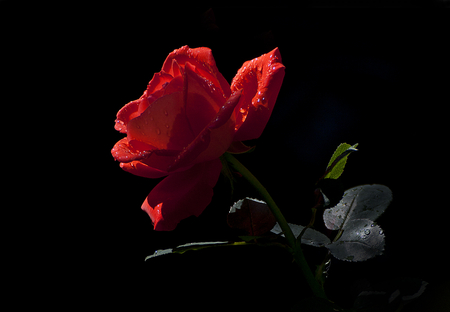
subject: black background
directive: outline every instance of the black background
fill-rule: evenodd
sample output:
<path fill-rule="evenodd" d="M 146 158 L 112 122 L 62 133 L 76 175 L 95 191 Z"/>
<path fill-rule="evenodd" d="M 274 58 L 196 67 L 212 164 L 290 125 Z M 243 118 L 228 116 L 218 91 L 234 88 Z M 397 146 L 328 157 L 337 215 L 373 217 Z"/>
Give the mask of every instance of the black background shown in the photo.
<path fill-rule="evenodd" d="M 430 283 L 428 293 L 416 304 L 407 306 L 406 311 L 419 311 L 434 304 L 434 312 L 441 303 L 437 298 L 447 284 L 446 253 L 448 248 L 446 212 L 448 208 L 447 123 L 448 89 L 448 33 L 450 29 L 448 15 L 432 11 L 308 11 L 310 4 L 297 7 L 226 8 L 222 7 L 161 8 L 149 5 L 126 5 L 122 2 L 105 5 L 78 4 L 22 6 L 5 1 L 1 5 L 4 61 L 14 67 L 4 87 L 14 98 L 7 106 L 15 111 L 13 120 L 32 117 L 27 126 L 35 135 L 27 139 L 13 140 L 19 147 L 34 151 L 18 174 L 28 189 L 36 190 L 45 176 L 53 181 L 33 198 L 33 205 L 47 206 L 43 211 L 32 209 L 22 217 L 24 222 L 43 220 L 27 242 L 43 262 L 25 264 L 32 274 L 39 270 L 38 279 L 51 278 L 55 285 L 64 285 L 61 296 L 69 295 L 66 303 L 133 310 L 145 304 L 151 309 L 162 303 L 170 310 L 173 306 L 212 310 L 228 307 L 238 310 L 269 310 L 276 307 L 286 308 L 306 291 L 287 254 L 278 250 L 257 248 L 202 251 L 143 262 L 144 258 L 158 249 L 169 248 L 186 242 L 230 239 L 225 219 L 229 206 L 241 196 L 256 195 L 243 181 L 232 199 L 227 182 L 222 177 L 216 186 L 214 200 L 201 216 L 183 221 L 174 232 L 154 232 L 149 217 L 139 208 L 147 194 L 158 181 L 141 178 L 123 172 L 110 154 L 111 148 L 123 135 L 114 130 L 115 113 L 126 103 L 141 96 L 153 74 L 159 71 L 167 54 L 184 45 L 192 47 L 206 46 L 212 49 L 218 67 L 229 83 L 243 62 L 279 47 L 286 70 L 284 82 L 271 118 L 261 138 L 255 141 L 256 151 L 238 158 L 264 183 L 290 223 L 306 224 L 309 219 L 315 181 L 321 176 L 334 149 L 342 142 L 359 143 L 359 151 L 351 155 L 341 181 L 345 188 L 363 184 L 382 183 L 393 189 L 394 201 L 378 222 L 386 234 L 386 250 L 384 255 L 362 263 L 347 263 L 333 259 L 327 283 L 330 298 L 347 308 L 364 284 L 404 277 L 421 278 Z M 319 263 L 323 254 L 318 249 L 305 249 L 311 263 Z M 404 6 L 427 7 L 424 1 Z M 430 6 L 442 6 L 440 2 L 430 2 Z M 41 263 L 46 266 L 43 276 Z"/>

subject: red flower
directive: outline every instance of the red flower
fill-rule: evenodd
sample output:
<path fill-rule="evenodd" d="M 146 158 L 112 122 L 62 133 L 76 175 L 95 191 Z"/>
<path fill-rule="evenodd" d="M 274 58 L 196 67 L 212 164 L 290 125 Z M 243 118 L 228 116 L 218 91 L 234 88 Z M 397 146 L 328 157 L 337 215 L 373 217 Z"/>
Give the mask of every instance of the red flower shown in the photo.
<path fill-rule="evenodd" d="M 185 46 L 170 53 L 159 73 L 155 73 L 146 90 L 140 98 L 125 105 L 117 114 L 115 129 L 128 135 L 116 143 L 111 152 L 115 159 L 121 162 L 120 167 L 130 173 L 149 178 L 159 178 L 167 175 L 149 194 L 142 207 L 149 215 L 154 225 L 155 230 L 173 230 L 181 220 L 192 215 L 199 216 L 210 202 L 221 170 L 220 156 L 227 151 L 232 142 L 259 138 L 272 112 L 284 75 L 284 68 L 278 48 L 260 57 L 244 63 L 233 80 L 231 87 L 218 70 L 210 49 L 206 48 L 191 49 Z"/>

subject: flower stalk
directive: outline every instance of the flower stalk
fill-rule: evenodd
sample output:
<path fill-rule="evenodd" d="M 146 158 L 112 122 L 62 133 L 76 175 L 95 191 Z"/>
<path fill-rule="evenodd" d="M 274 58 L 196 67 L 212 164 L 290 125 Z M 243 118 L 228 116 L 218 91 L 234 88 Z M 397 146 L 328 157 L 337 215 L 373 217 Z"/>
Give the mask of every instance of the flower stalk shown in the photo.
<path fill-rule="evenodd" d="M 284 234 L 288 244 L 291 249 L 295 261 L 299 266 L 310 288 L 315 296 L 326 299 L 326 296 L 322 288 L 314 276 L 305 258 L 300 244 L 295 237 L 285 218 L 267 190 L 251 172 L 240 162 L 232 155 L 226 152 L 223 156 L 231 166 L 241 174 L 260 194 L 272 212 L 281 228 Z"/>

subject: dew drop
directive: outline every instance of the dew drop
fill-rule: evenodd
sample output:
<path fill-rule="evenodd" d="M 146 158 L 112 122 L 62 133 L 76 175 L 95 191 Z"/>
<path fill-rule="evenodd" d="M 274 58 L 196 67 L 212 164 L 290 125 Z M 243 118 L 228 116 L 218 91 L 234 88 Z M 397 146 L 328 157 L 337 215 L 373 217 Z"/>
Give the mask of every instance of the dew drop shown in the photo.
<path fill-rule="evenodd" d="M 379 235 L 383 235 L 384 231 L 381 229 L 380 228 Z"/>
<path fill-rule="evenodd" d="M 364 232 L 364 234 L 369 235 L 370 234 L 370 230 L 369 229 L 365 229 Z"/>
<path fill-rule="evenodd" d="M 165 126 L 168 130 L 169 127 L 169 124 L 165 124 Z"/>
<path fill-rule="evenodd" d="M 158 128 L 157 127 L 156 132 L 159 136 L 161 134 L 161 130 Z"/>
<path fill-rule="evenodd" d="M 164 111 L 164 115 L 167 116 L 168 116 L 168 113 L 165 109 Z"/>

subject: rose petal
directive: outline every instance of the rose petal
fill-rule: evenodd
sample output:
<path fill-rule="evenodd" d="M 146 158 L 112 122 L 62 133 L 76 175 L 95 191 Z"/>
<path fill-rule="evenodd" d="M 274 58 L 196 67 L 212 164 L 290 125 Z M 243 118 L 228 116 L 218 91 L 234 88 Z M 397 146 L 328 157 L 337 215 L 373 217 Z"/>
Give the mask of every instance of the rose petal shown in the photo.
<path fill-rule="evenodd" d="M 153 77 L 147 86 L 147 95 L 149 95 L 163 88 L 164 88 L 165 84 L 169 83 L 173 78 L 173 76 L 169 74 L 162 71 L 158 73 L 155 73 Z"/>
<path fill-rule="evenodd" d="M 274 50 L 250 61 L 245 62 L 234 78 L 231 87 L 232 92 L 243 89 L 243 94 L 240 101 L 235 110 L 236 124 L 236 134 L 233 141 L 241 141 L 259 138 L 269 119 L 276 101 L 284 76 L 284 66 L 281 62 L 281 56 L 277 47 Z"/>
<path fill-rule="evenodd" d="M 118 111 L 116 121 L 115 128 L 116 130 L 121 132 L 122 133 L 127 133 L 127 125 L 130 120 L 138 116 L 139 114 L 138 112 L 139 106 L 141 99 L 137 99 L 139 100 L 132 101 L 128 103 Z"/>
<path fill-rule="evenodd" d="M 229 147 L 227 151 L 228 153 L 235 154 L 241 154 L 249 152 L 255 149 L 255 146 L 246 146 L 243 142 L 239 141 L 234 141 Z"/>
<path fill-rule="evenodd" d="M 180 150 L 191 142 L 195 138 L 195 134 L 193 133 L 187 120 L 184 105 L 183 92 L 179 91 L 163 96 L 155 101 L 139 116 L 131 120 L 128 124 L 127 136 L 129 141 L 135 141 L 142 142 L 160 150 Z"/>
<path fill-rule="evenodd" d="M 171 174 L 158 184 L 150 193 L 142 205 L 142 209 L 147 212 L 154 224 L 154 229 L 160 231 L 169 231 L 174 229 L 180 221 L 192 215 L 199 216 L 210 202 L 213 195 L 213 189 L 219 177 L 222 165 L 220 159 L 216 159 L 211 161 L 200 163 L 188 170 Z"/>
<path fill-rule="evenodd" d="M 161 151 L 147 151 L 149 150 L 140 151 L 133 148 L 128 142 L 127 138 L 123 138 L 117 142 L 111 151 L 114 159 L 121 162 L 120 167 L 124 170 L 138 176 L 149 178 L 159 178 L 168 175 L 168 171 L 163 169 L 166 168 L 174 162 L 175 157 L 162 157 L 155 154 L 156 153 L 161 153 Z"/>
<path fill-rule="evenodd" d="M 123 170 L 138 176 L 149 178 L 159 178 L 168 175 L 168 170 L 174 163 L 177 158 L 176 157 L 179 153 L 179 151 L 173 151 L 155 150 L 148 156 L 137 161 L 126 162 L 122 162 L 120 166 Z M 188 164 L 185 166 L 180 166 L 177 170 L 173 170 L 173 172 L 177 172 L 186 170 L 190 168 L 194 164 Z"/>
<path fill-rule="evenodd" d="M 112 154 L 115 160 L 122 162 L 129 162 L 142 159 L 147 157 L 153 152 L 149 150 L 140 151 L 135 149 L 131 146 L 129 144 L 127 138 L 123 138 L 116 143 L 111 151 Z"/>
<path fill-rule="evenodd" d="M 210 82 L 197 74 L 188 63 L 185 68 L 187 83 L 187 92 L 186 115 L 193 133 L 196 135 L 200 133 L 215 117 L 220 108 L 223 106 L 226 100 Z"/>
<path fill-rule="evenodd" d="M 131 161 L 133 162 L 125 163 L 121 163 L 120 166 L 124 171 L 128 172 L 137 176 L 154 179 L 156 178 L 160 178 L 168 175 L 167 171 L 160 170 L 147 165 L 145 163 L 138 161 Z"/>
<path fill-rule="evenodd" d="M 169 171 L 176 170 L 182 166 L 186 166 L 191 163 L 196 163 L 204 161 L 208 161 L 219 157 L 224 153 L 225 153 L 232 142 L 234 135 L 234 128 L 235 122 L 234 117 L 232 114 L 235 107 L 239 102 L 241 91 L 237 91 L 230 96 L 230 97 L 207 127 L 204 128 L 191 144 L 188 145 L 178 156 L 174 164 L 169 169 Z"/>
<path fill-rule="evenodd" d="M 173 75 L 176 73 L 172 70 L 173 67 L 172 63 L 175 59 L 180 66 L 184 66 L 188 63 L 195 67 L 196 71 L 200 76 L 205 78 L 212 82 L 212 84 L 221 89 L 223 95 L 226 100 L 231 94 L 230 85 L 219 71 L 216 65 L 214 58 L 210 49 L 203 47 L 191 49 L 187 46 L 184 46 L 179 49 L 177 49 L 170 53 L 163 64 L 162 70 Z"/>

